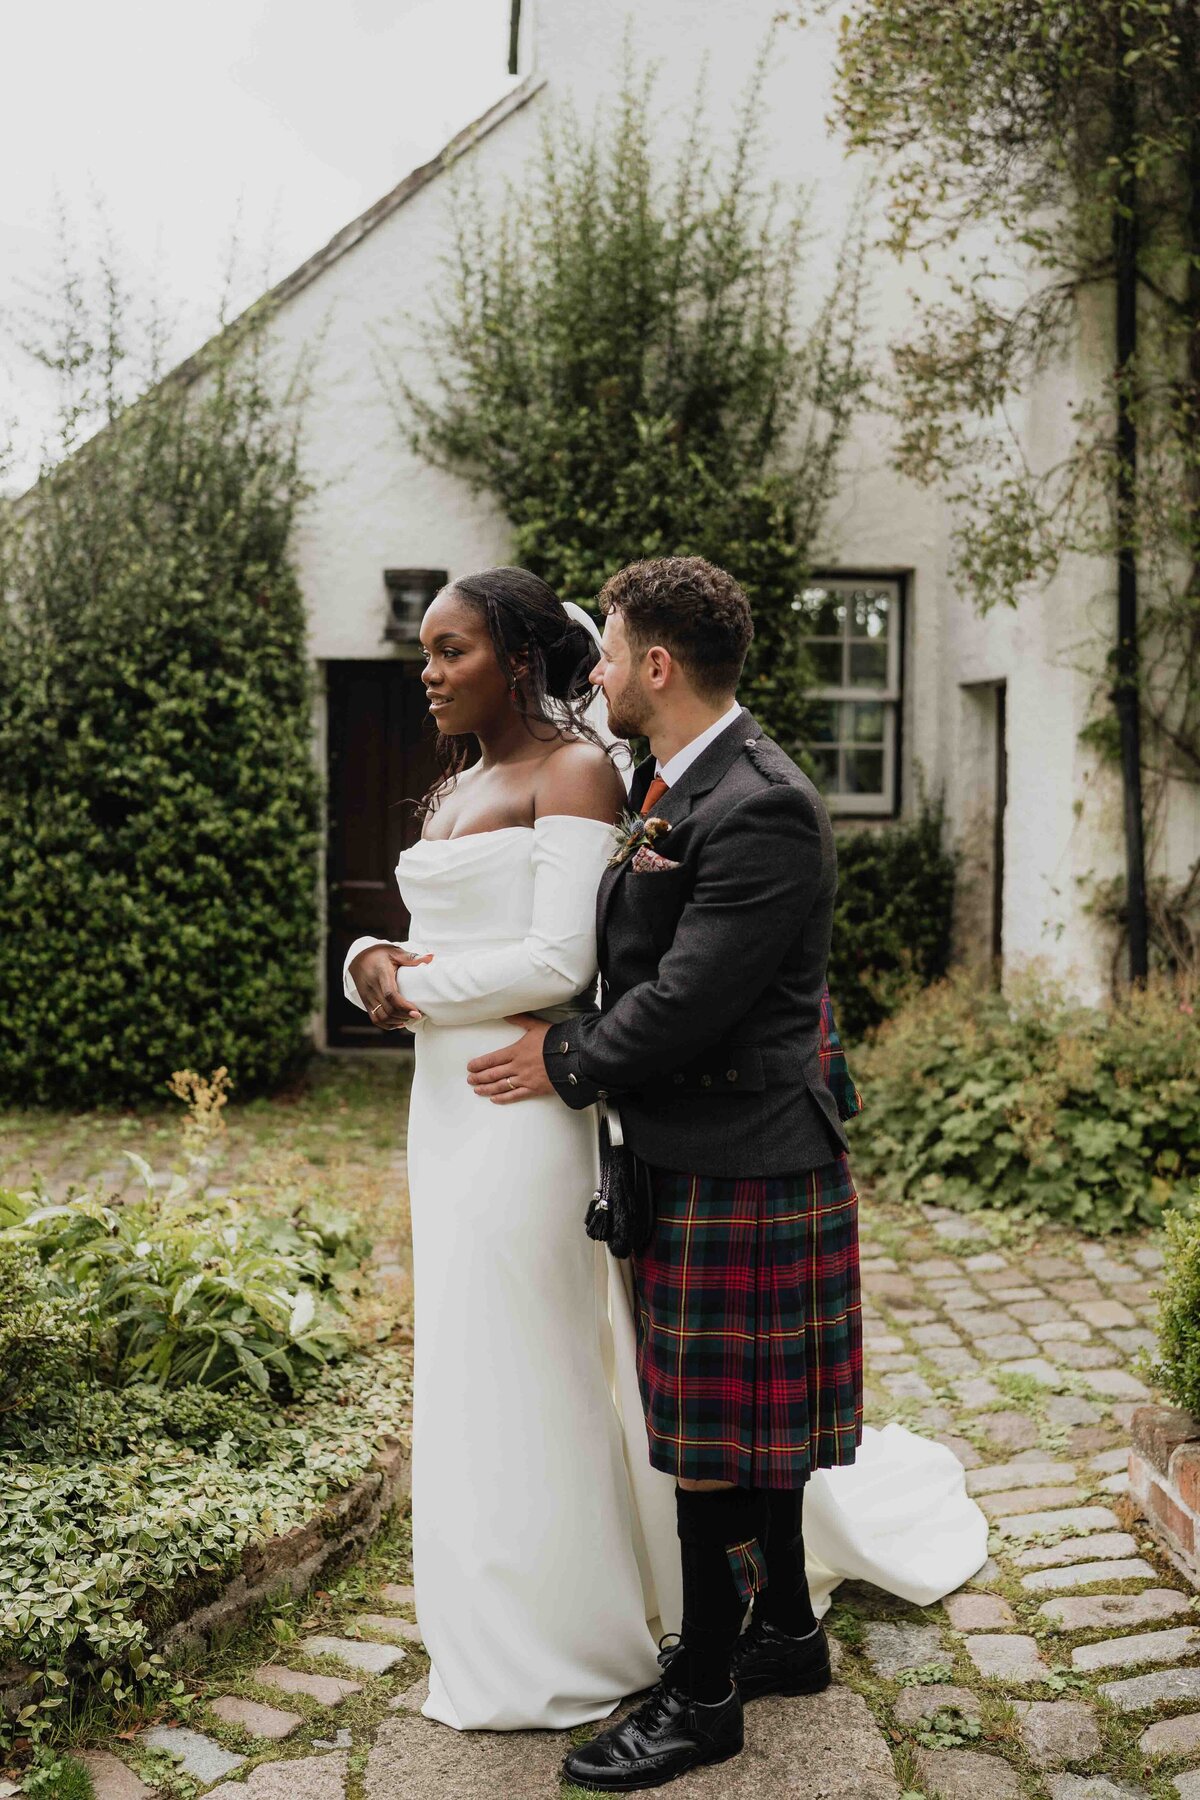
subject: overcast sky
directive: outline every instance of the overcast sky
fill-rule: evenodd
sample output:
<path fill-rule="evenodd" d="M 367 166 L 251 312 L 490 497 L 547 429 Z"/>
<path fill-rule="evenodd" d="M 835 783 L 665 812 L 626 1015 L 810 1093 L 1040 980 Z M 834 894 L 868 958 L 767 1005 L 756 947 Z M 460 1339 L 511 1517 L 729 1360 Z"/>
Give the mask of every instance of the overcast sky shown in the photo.
<path fill-rule="evenodd" d="M 236 225 L 250 261 L 243 302 L 268 285 L 258 277 L 268 256 L 272 281 L 291 270 L 512 85 L 507 73 L 508 0 L 298 0 L 210 0 L 202 7 L 166 0 L 44 0 L 42 5 L 5 8 L 5 74 L 0 127 L 0 415 L 15 418 L 25 454 L 18 476 L 33 472 L 28 455 L 48 423 L 46 384 L 13 346 L 8 315 L 22 304 L 21 278 L 44 273 L 52 255 L 55 192 L 86 234 L 98 197 L 134 270 L 184 310 L 177 348 L 182 355 L 209 334 L 229 242 Z"/>

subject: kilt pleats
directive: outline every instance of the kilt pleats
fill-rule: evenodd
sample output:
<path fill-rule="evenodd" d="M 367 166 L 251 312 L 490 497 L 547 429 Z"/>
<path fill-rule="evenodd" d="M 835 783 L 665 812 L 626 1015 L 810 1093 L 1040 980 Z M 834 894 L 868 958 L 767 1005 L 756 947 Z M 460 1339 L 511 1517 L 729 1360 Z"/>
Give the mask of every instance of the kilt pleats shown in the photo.
<path fill-rule="evenodd" d="M 647 1249 L 633 1258 L 638 1336 L 638 1370 L 652 1463 L 679 1478 L 728 1481 L 751 1487 L 798 1487 L 813 1470 L 852 1462 L 862 1433 L 862 1363 L 856 1195 L 845 1155 L 818 1169 L 789 1176 L 741 1180 L 652 1170 L 657 1224 Z"/>

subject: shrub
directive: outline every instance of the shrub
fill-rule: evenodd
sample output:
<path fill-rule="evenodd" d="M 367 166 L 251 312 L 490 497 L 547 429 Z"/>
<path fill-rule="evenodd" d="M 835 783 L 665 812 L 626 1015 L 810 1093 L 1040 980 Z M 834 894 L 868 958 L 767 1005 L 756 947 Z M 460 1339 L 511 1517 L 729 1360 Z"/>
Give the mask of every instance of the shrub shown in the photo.
<path fill-rule="evenodd" d="M 287 546 L 302 492 L 292 428 L 273 401 L 263 360 L 261 320 L 222 341 L 199 381 L 163 380 L 139 397 L 116 389 L 131 382 L 124 316 L 93 324 L 81 299 L 87 284 L 72 290 L 80 304 L 42 359 L 86 389 L 67 391 L 57 457 L 28 496 L 0 512 L 0 1051 L 0 1100 L 85 1106 L 157 1095 L 174 1067 L 227 1064 L 241 1092 L 276 1084 L 302 1057 L 314 989 L 318 805 L 304 608 Z"/>
<path fill-rule="evenodd" d="M 950 964 L 956 859 L 943 846 L 943 807 L 925 802 L 916 818 L 881 831 L 861 830 L 837 836 L 839 884 L 829 968 L 830 987 L 843 1037 L 858 1038 L 891 1014 L 914 990 L 944 976 Z"/>
<path fill-rule="evenodd" d="M 297 1392 L 318 1366 L 346 1352 L 346 1320 L 339 1288 L 351 1284 L 365 1248 L 345 1220 L 309 1201 L 289 1216 L 273 1215 L 231 1197 L 191 1196 L 182 1182 L 165 1196 L 147 1186 L 146 1197 L 112 1207 L 89 1195 L 48 1207 L 0 1190 L 0 1255 L 17 1249 L 37 1252 L 46 1286 L 59 1297 L 49 1305 L 68 1308 L 86 1331 L 94 1367 L 101 1380 L 118 1385 L 143 1379 L 171 1388 L 192 1383 L 217 1387 L 243 1382 L 260 1391 Z"/>
<path fill-rule="evenodd" d="M 728 567 L 743 585 L 754 608 L 756 632 L 740 693 L 767 729 L 793 754 L 803 742 L 803 618 L 797 597 L 823 528 L 841 450 L 863 389 L 860 242 L 821 256 L 811 248 L 801 210 L 777 204 L 761 176 L 761 94 L 752 93 L 727 156 L 718 155 L 698 97 L 690 134 L 671 167 L 656 147 L 653 78 L 628 74 L 623 91 L 588 133 L 564 110 L 550 117 L 540 151 L 504 197 L 465 193 L 458 204 L 439 320 L 423 337 L 417 383 L 398 377 L 404 428 L 421 453 L 492 493 L 512 526 L 514 559 L 541 574 L 562 597 L 589 604 L 612 571 L 636 558 L 697 554 Z"/>
<path fill-rule="evenodd" d="M 1160 1220 L 1165 1206 L 1182 1201 L 1200 1170 L 1200 1029 L 1193 985 L 1162 980 L 1132 991 L 1108 1013 L 1072 1005 L 1056 989 L 1031 977 L 1006 996 L 959 976 L 915 996 L 860 1053 L 855 1069 L 868 1104 L 855 1140 L 855 1164 L 890 1193 L 973 1209 L 989 1207 L 1057 1219 L 1093 1234 Z"/>
<path fill-rule="evenodd" d="M 1200 1186 L 1188 1206 L 1166 1218 L 1165 1262 L 1158 1288 L 1158 1359 L 1153 1370 L 1154 1383 L 1177 1405 L 1200 1417 Z"/>
<path fill-rule="evenodd" d="M 75 1373 L 79 1354 L 86 1340 L 86 1330 L 71 1299 L 58 1294 L 35 1253 L 0 1236 L 0 1293 L 3 1297 L 3 1309 L 0 1313 L 0 1414 L 35 1407 L 48 1390 L 70 1381 Z M 0 1217 L 3 1217 L 4 1196 L 0 1193 Z"/>

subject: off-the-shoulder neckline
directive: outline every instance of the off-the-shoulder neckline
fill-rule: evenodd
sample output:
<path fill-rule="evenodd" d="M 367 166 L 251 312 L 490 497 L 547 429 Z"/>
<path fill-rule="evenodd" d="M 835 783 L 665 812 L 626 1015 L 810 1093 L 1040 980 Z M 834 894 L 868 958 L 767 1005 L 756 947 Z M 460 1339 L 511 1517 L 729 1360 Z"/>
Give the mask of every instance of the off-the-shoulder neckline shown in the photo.
<path fill-rule="evenodd" d="M 455 834 L 445 837 L 420 837 L 411 848 L 415 848 L 417 844 L 455 844 L 482 838 L 493 837 L 513 832 L 533 832 L 541 825 L 562 820 L 598 826 L 607 831 L 615 829 L 613 824 L 581 815 L 561 814 L 547 814 L 537 819 L 533 825 L 517 825 L 493 828 L 478 832 Z"/>

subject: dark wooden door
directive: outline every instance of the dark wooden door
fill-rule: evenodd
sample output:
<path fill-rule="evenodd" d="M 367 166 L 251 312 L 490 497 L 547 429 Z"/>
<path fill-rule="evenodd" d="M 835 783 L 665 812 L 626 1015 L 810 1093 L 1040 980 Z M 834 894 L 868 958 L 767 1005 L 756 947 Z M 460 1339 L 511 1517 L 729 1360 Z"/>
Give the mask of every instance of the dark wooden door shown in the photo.
<path fill-rule="evenodd" d="M 410 924 L 396 886 L 394 872 L 398 854 L 420 835 L 413 805 L 425 791 L 433 777 L 432 732 L 420 677 L 420 663 L 391 660 L 332 662 L 326 665 L 328 714 L 328 821 L 327 1042 L 332 1047 L 402 1048 L 412 1044 L 407 1033 L 378 1031 L 342 994 L 342 963 L 351 941 L 363 934 L 403 940 Z"/>

